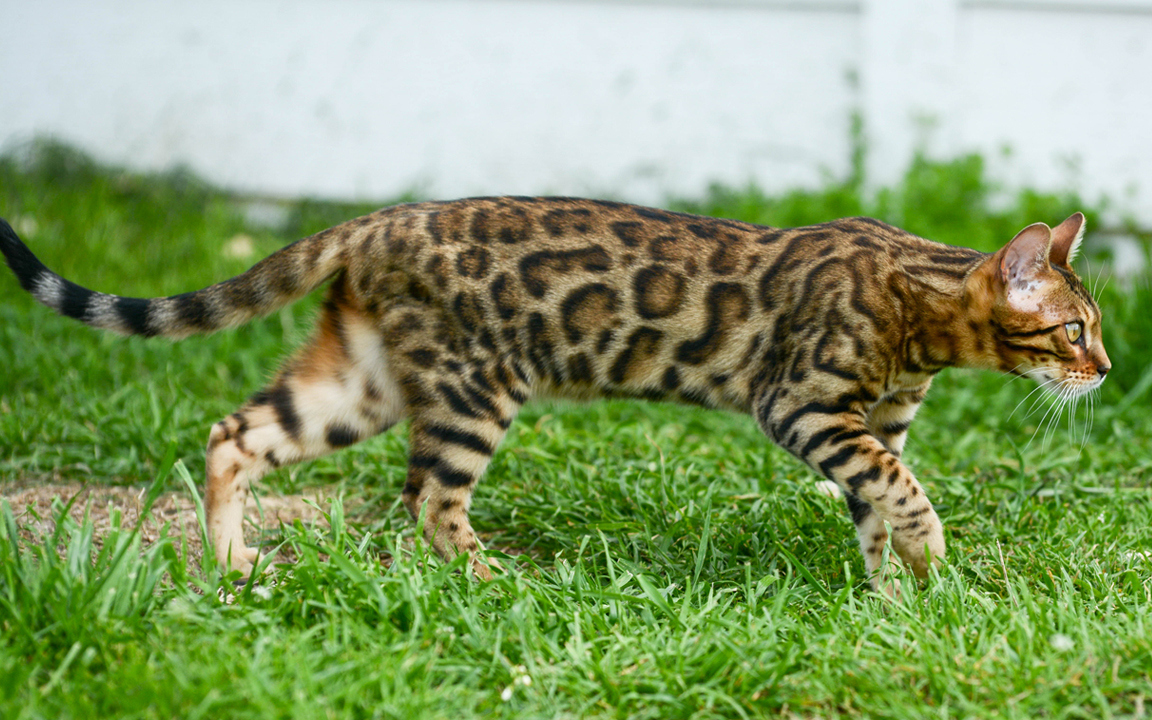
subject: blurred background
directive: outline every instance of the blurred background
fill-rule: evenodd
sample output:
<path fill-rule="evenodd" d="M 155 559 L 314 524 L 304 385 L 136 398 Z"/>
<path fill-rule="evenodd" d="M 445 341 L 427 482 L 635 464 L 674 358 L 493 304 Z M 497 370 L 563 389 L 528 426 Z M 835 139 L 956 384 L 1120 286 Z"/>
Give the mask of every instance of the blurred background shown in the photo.
<path fill-rule="evenodd" d="M 1075 193 L 1100 208 L 1108 224 L 1152 225 L 1152 0 L 199 0 L 41 0 L 1 4 L 0 150 L 17 148 L 34 138 L 55 137 L 105 162 L 144 172 L 183 166 L 215 185 L 253 197 L 349 200 L 529 193 L 600 195 L 647 203 L 702 196 L 712 184 L 757 187 L 768 193 L 817 188 L 858 171 L 870 192 L 899 182 L 918 151 L 936 159 L 978 153 L 998 189 Z"/>

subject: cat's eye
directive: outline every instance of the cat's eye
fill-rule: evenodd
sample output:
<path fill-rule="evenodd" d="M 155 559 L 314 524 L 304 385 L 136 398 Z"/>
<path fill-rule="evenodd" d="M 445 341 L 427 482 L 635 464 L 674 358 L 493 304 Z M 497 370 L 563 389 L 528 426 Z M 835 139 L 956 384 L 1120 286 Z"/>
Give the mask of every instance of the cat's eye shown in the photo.
<path fill-rule="evenodd" d="M 1082 335 L 1082 325 L 1078 322 L 1074 322 L 1065 324 L 1065 329 L 1070 342 L 1074 343 L 1078 342 Z"/>

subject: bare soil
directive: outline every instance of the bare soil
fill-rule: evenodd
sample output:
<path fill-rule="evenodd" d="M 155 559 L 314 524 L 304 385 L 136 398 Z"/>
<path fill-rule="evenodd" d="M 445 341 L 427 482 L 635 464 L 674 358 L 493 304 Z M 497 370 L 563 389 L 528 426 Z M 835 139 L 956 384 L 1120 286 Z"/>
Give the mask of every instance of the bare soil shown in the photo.
<path fill-rule="evenodd" d="M 187 493 L 167 493 L 160 496 L 140 523 L 147 488 L 140 488 L 69 483 L 30 484 L 26 482 L 0 484 L 0 497 L 8 501 L 19 525 L 33 537 L 55 531 L 53 503 L 58 499 L 64 505 L 75 499 L 68 514 L 79 523 L 87 516 L 94 525 L 96 542 L 101 542 L 113 526 L 113 516 L 118 514 L 121 528 L 135 528 L 139 523 L 142 544 L 146 547 L 157 541 L 165 527 L 167 536 L 187 545 L 190 560 L 198 560 L 203 554 L 203 543 L 193 501 Z M 255 498 L 249 497 L 245 514 L 247 524 L 260 524 L 265 529 L 274 529 L 281 523 L 290 524 L 297 519 L 307 522 L 315 520 L 324 521 L 323 515 L 315 506 L 324 507 L 323 500 L 330 495 L 323 487 L 300 495 L 261 496 L 258 506 Z"/>

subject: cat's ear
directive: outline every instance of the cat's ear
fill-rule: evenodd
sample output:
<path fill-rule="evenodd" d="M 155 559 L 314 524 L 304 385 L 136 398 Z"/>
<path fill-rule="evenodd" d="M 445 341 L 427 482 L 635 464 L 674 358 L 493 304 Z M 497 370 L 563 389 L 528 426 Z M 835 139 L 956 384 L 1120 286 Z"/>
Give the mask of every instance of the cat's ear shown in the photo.
<path fill-rule="evenodd" d="M 999 277 L 1003 284 L 1009 288 L 1026 289 L 1049 267 L 1049 255 L 1053 232 L 1043 223 L 1036 223 L 1023 229 L 1003 248 L 999 251 Z"/>
<path fill-rule="evenodd" d="M 1052 230 L 1052 241 L 1049 259 L 1051 263 L 1070 268 L 1078 252 L 1085 233 L 1086 225 L 1085 216 L 1080 212 L 1076 212 L 1058 226 Z"/>

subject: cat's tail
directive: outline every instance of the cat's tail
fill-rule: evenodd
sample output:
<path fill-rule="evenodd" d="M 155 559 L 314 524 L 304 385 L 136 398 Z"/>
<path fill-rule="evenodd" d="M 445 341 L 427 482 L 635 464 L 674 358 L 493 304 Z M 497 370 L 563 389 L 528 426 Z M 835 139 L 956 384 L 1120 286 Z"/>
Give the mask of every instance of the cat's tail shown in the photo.
<path fill-rule="evenodd" d="M 96 327 L 126 335 L 159 336 L 175 339 L 235 327 L 272 312 L 304 296 L 344 268 L 344 246 L 351 234 L 339 226 L 300 240 L 267 257 L 242 274 L 198 291 L 162 298 L 131 298 L 92 291 L 63 278 L 43 265 L 20 239 L 7 221 L 0 219 L 0 250 L 23 288 L 43 304 L 60 314 Z"/>

